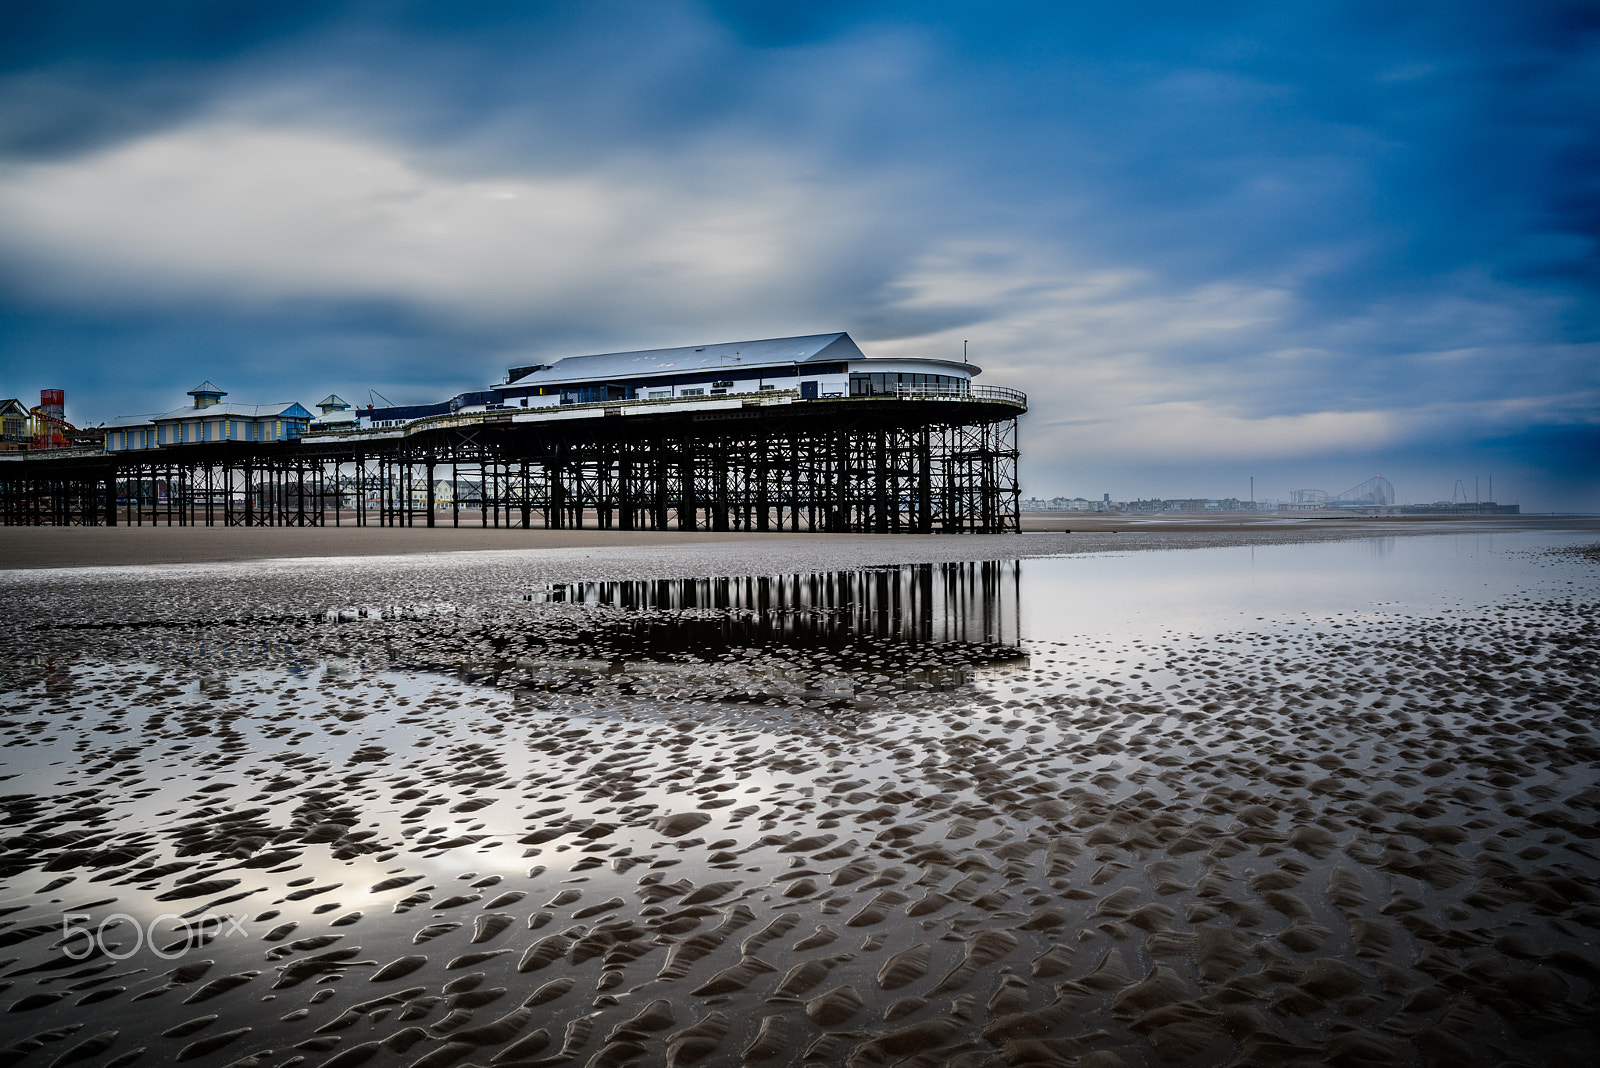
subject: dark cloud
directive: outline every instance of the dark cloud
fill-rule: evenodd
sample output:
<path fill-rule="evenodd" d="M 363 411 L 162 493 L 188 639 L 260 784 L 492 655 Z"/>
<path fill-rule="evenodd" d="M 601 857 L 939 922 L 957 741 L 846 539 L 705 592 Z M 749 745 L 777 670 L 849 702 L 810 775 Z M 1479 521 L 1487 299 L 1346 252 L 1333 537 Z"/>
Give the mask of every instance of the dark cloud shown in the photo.
<path fill-rule="evenodd" d="M 8 4 L 0 16 L 0 70 L 12 71 L 66 64 L 96 64 L 106 68 L 211 62 L 234 58 L 338 20 L 346 5 L 306 0 L 166 0 L 158 4 L 131 4 L 108 0 L 55 0 L 46 4 Z"/>

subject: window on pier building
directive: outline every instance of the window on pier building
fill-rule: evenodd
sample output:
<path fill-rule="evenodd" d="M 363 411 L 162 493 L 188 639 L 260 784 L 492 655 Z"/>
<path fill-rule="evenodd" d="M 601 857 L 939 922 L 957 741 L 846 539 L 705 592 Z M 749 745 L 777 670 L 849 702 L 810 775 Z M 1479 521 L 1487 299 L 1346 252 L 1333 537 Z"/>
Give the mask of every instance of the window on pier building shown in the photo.
<path fill-rule="evenodd" d="M 626 399 L 626 389 L 618 385 L 603 384 L 593 385 L 562 387 L 560 404 L 577 404 L 596 403 Z"/>
<path fill-rule="evenodd" d="M 874 372 L 850 374 L 850 396 L 892 396 L 904 389 L 927 394 L 944 395 L 966 395 L 969 385 L 968 380 L 957 376 L 915 373 Z"/>

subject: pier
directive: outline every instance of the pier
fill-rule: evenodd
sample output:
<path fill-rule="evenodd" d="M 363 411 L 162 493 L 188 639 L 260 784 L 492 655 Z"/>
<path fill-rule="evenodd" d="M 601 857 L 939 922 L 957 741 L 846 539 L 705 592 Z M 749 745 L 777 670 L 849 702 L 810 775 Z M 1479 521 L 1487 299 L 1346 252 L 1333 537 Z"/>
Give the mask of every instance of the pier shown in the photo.
<path fill-rule="evenodd" d="M 1027 397 L 1016 389 L 971 385 L 960 390 L 903 386 L 886 395 L 808 397 L 798 388 L 667 399 L 611 399 L 553 407 L 454 412 L 391 427 L 324 430 L 286 441 L 200 441 L 135 450 L 61 449 L 0 455 L 0 522 L 7 525 L 452 526 L 570 529 L 923 533 L 993 533 L 1020 529 L 1016 421 L 1027 409 Z"/>

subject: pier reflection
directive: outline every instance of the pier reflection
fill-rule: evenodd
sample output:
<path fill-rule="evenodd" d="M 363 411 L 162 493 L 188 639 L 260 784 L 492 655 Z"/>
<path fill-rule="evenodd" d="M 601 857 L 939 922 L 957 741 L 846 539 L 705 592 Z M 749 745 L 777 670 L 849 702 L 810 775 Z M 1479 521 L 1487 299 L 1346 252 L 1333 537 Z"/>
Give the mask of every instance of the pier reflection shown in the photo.
<path fill-rule="evenodd" d="M 1014 560 L 890 566 L 808 574 L 556 584 L 526 595 L 527 600 L 588 606 L 599 609 L 579 641 L 604 655 L 620 658 L 688 657 L 705 660 L 736 648 L 783 646 L 796 649 L 840 651 L 863 645 L 900 647 L 902 651 L 935 645 L 981 646 L 1001 656 L 1020 647 L 1020 563 Z"/>

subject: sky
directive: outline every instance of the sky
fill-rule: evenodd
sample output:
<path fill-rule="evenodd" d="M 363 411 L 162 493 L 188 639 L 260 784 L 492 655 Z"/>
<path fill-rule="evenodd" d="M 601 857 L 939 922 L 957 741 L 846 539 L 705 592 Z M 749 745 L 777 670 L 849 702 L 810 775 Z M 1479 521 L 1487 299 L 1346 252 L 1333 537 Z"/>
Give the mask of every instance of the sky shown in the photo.
<path fill-rule="evenodd" d="M 1285 499 L 1293 489 L 1342 490 L 1383 474 L 1404 502 L 1450 499 L 1457 483 L 1534 511 L 1600 509 L 1600 4 L 1564 2 L 987 3 L 685 0 L 477 3 L 166 0 L 157 5 L 57 0 L 0 11 L 0 396 L 63 387 L 76 424 L 182 406 L 187 389 L 210 378 L 239 402 L 434 401 L 499 380 L 507 367 L 576 354 L 847 330 L 872 356 L 971 354 L 985 381 L 1030 393 L 1020 432 L 1024 495 L 1248 497 Z"/>

